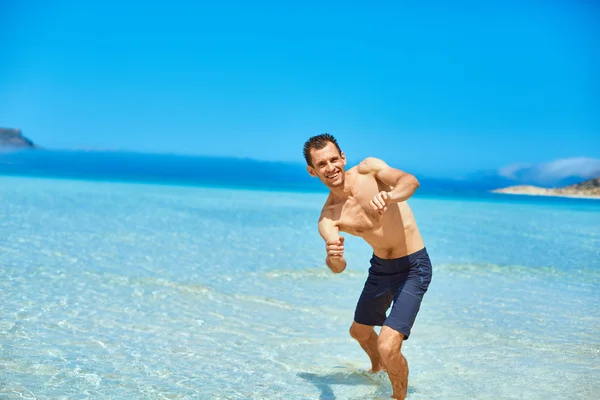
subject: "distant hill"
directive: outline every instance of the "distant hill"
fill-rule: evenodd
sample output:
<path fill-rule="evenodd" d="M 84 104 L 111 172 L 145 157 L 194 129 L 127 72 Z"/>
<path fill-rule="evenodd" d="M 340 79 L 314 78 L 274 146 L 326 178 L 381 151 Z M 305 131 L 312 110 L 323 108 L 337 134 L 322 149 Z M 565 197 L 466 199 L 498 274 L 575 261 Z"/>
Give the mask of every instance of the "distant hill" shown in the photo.
<path fill-rule="evenodd" d="M 535 186 L 526 185 L 512 186 L 494 190 L 491 191 L 497 193 L 548 196 L 575 197 L 595 198 L 600 199 L 600 176 L 583 182 L 559 188 L 543 188 Z"/>
<path fill-rule="evenodd" d="M 318 180 L 309 176 L 303 161 L 294 163 L 266 161 L 225 157 L 215 157 L 186 155 L 141 153 L 118 151 L 93 151 L 44 149 L 46 151 L 0 151 L 0 175 L 43 176 L 83 179 L 146 182 L 160 182 L 173 184 L 260 188 L 275 190 L 286 189 L 325 193 L 328 189 Z M 468 180 L 461 181 L 428 177 L 417 173 L 420 183 L 419 194 L 429 193 L 434 194 L 478 193 L 486 192 L 500 185 L 483 186 L 478 183 L 473 184 Z"/>
<path fill-rule="evenodd" d="M 0 149 L 5 148 L 21 148 L 19 149 L 28 148 L 40 148 L 34 143 L 29 139 L 23 136 L 20 129 L 8 128 L 0 128 Z"/>

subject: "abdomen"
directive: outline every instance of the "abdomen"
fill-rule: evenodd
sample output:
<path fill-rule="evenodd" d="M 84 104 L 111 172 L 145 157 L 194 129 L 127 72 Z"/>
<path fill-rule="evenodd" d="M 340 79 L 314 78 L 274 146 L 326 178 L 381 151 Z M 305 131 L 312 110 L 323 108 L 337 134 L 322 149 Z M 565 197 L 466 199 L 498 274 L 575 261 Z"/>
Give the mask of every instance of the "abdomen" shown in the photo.
<path fill-rule="evenodd" d="M 422 239 L 414 217 L 410 209 L 406 203 L 400 203 L 397 209 L 390 209 L 387 213 L 382 225 L 368 234 L 363 236 L 366 241 L 374 248 L 376 255 L 383 258 L 399 258 L 415 252 L 423 248 L 424 244 Z"/>

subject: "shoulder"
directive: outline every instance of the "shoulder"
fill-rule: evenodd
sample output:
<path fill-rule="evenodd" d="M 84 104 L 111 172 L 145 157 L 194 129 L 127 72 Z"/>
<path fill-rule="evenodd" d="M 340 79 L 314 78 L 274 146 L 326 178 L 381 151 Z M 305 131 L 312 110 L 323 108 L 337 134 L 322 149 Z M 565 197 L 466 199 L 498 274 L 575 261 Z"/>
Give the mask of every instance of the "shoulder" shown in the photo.
<path fill-rule="evenodd" d="M 376 173 L 387 167 L 387 163 L 380 159 L 375 157 L 367 157 L 359 163 L 357 169 L 360 174 L 369 174 Z"/>
<path fill-rule="evenodd" d="M 324 206 L 320 214 L 317 225 L 320 232 L 326 232 L 335 227 L 337 223 L 335 218 L 334 211 L 332 206 Z"/>
<path fill-rule="evenodd" d="M 334 209 L 334 208 L 331 197 L 329 195 L 321 210 L 321 212 L 319 216 L 319 222 L 320 222 L 324 219 L 330 219 L 333 217 Z"/>

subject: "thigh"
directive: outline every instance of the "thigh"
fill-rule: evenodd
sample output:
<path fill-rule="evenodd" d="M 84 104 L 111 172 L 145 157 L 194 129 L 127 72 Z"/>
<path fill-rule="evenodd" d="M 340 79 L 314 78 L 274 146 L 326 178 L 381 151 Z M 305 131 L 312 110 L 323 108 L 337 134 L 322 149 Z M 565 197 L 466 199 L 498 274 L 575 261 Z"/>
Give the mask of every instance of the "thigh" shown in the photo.
<path fill-rule="evenodd" d="M 432 271 L 428 255 L 417 260 L 411 268 L 405 280 L 398 285 L 396 287 L 392 309 L 388 317 L 385 322 L 385 325 L 403 334 L 408 339 L 420 308 L 421 302 L 428 289 L 432 276 Z"/>
<path fill-rule="evenodd" d="M 372 326 L 382 326 L 386 318 L 386 313 L 392 302 L 393 296 L 389 289 L 391 288 L 388 277 L 374 275 L 370 274 L 366 281 L 356 307 L 354 321 L 360 324 Z"/>
<path fill-rule="evenodd" d="M 408 282 L 395 294 L 393 305 L 388 317 L 385 321 L 384 325 L 389 327 L 400 333 L 402 333 L 407 340 L 410 335 L 412 327 L 420 308 L 422 297 L 413 293 L 414 285 Z"/>

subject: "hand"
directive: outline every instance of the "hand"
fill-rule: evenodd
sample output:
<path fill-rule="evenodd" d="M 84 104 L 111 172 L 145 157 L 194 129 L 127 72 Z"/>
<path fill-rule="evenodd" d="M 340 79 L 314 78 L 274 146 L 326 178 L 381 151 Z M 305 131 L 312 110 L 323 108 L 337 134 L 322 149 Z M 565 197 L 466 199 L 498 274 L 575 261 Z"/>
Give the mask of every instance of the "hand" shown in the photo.
<path fill-rule="evenodd" d="M 344 237 L 340 235 L 337 241 L 328 241 L 326 245 L 327 255 L 327 257 L 341 258 L 343 257 L 344 247 Z"/>
<path fill-rule="evenodd" d="M 327 254 L 326 263 L 332 272 L 336 273 L 340 273 L 345 270 L 346 266 L 346 262 L 343 256 L 344 248 L 344 237 L 339 236 L 338 240 L 328 241 L 326 246 L 327 250 Z"/>
<path fill-rule="evenodd" d="M 381 215 L 387 210 L 387 206 L 389 203 L 391 199 L 389 193 L 385 191 L 381 191 L 373 197 L 373 198 L 370 202 L 370 206 Z"/>

